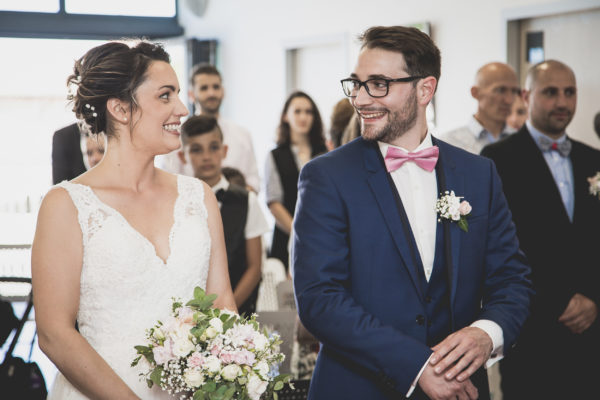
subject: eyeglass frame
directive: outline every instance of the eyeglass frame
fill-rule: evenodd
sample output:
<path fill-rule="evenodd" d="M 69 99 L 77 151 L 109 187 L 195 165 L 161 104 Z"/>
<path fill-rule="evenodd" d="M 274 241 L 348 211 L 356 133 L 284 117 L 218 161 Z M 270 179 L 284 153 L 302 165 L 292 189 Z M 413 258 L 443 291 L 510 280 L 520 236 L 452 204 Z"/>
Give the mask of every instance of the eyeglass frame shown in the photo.
<path fill-rule="evenodd" d="M 363 81 L 353 78 L 347 78 L 340 80 L 345 96 L 352 98 L 356 98 L 361 87 L 364 87 L 366 92 L 370 97 L 377 98 L 381 98 L 386 97 L 389 93 L 390 83 L 395 82 L 410 82 L 421 79 L 425 78 L 427 76 L 408 76 L 410 77 L 398 78 L 394 79 L 380 78 L 373 78 Z M 373 80 L 386 81 L 386 94 L 379 96 L 375 96 L 371 94 L 366 83 Z M 344 82 L 351 81 L 358 82 L 359 86 L 357 90 L 357 94 L 353 96 L 345 93 L 347 92 L 344 89 Z"/>

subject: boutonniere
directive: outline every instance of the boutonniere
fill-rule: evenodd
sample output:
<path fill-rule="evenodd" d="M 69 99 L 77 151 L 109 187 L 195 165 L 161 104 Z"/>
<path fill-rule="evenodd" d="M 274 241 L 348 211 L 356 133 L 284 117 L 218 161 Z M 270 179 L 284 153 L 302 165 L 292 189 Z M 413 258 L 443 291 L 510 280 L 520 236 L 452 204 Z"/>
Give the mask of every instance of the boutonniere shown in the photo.
<path fill-rule="evenodd" d="M 467 217 L 470 215 L 472 208 L 466 200 L 460 200 L 464 197 L 455 195 L 454 191 L 445 191 L 445 193 L 436 201 L 435 210 L 439 215 L 438 223 L 442 219 L 446 219 L 452 222 L 457 222 L 458 225 L 463 231 L 468 232 L 468 226 Z"/>
<path fill-rule="evenodd" d="M 588 178 L 587 179 L 590 184 L 589 189 L 590 194 L 594 196 L 598 196 L 600 200 L 600 172 L 597 172 L 595 176 Z"/>

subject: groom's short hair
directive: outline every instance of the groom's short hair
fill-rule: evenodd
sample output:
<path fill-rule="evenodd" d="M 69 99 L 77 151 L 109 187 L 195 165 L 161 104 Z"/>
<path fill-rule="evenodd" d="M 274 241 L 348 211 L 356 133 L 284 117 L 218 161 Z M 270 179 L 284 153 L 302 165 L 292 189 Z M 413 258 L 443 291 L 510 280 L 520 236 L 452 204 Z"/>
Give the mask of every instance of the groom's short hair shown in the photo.
<path fill-rule="evenodd" d="M 406 65 L 406 72 L 411 76 L 434 76 L 439 83 L 441 71 L 441 57 L 439 49 L 428 35 L 417 28 L 400 26 L 375 26 L 366 30 L 359 38 L 362 44 L 361 48 L 366 48 L 370 49 L 377 48 L 400 53 L 403 55 Z"/>

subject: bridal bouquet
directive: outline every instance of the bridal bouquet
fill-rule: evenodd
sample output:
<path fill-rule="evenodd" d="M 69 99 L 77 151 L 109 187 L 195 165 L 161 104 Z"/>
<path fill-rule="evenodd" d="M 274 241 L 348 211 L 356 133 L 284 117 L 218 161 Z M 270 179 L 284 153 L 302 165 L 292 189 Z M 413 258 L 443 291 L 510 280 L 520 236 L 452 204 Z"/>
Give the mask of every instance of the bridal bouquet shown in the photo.
<path fill-rule="evenodd" d="M 198 286 L 194 291 L 194 298 L 185 305 L 174 299 L 172 316 L 163 322 L 159 321 L 155 326 L 147 330 L 147 345 L 135 346 L 138 355 L 131 364 L 134 368 L 141 360 L 147 369 L 141 374 L 151 388 L 155 384 L 172 394 L 178 394 L 180 399 L 207 400 L 222 400 L 233 399 L 240 400 L 277 399 L 277 393 L 290 379 L 290 375 L 278 375 L 278 367 L 285 357 L 279 350 L 280 339 L 277 334 L 267 335 L 266 331 L 261 332 L 255 315 L 245 319 L 232 312 L 211 308 L 216 295 L 208 295 Z"/>

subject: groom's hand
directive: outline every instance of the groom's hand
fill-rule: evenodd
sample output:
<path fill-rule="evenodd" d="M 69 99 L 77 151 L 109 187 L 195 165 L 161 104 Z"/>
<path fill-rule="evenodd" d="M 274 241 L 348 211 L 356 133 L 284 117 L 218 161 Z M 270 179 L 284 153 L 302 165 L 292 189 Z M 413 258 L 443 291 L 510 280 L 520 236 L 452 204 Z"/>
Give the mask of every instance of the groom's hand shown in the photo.
<path fill-rule="evenodd" d="M 437 374 L 432 365 L 428 364 L 425 368 L 418 382 L 419 385 L 425 394 L 432 400 L 476 400 L 478 397 L 478 390 L 468 378 L 462 382 L 455 380 L 448 381 L 443 374 Z"/>
<path fill-rule="evenodd" d="M 493 344 L 489 335 L 481 329 L 476 327 L 466 327 L 450 335 L 440 343 L 432 348 L 434 352 L 430 359 L 430 364 L 434 367 L 434 371 L 438 374 L 443 374 L 447 380 L 455 379 L 461 382 L 467 379 L 479 368 L 487 361 L 493 349 Z"/>

